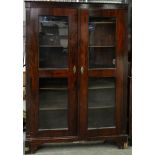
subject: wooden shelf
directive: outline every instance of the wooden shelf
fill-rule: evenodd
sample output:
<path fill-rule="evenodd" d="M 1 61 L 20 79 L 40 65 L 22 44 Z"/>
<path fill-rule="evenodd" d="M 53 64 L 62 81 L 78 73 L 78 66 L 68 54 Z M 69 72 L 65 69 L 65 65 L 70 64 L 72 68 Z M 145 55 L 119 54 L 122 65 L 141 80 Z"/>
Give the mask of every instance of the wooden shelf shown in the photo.
<path fill-rule="evenodd" d="M 101 46 L 99 45 L 100 46 L 90 45 L 89 48 L 114 48 L 116 46 L 114 45 Z"/>
<path fill-rule="evenodd" d="M 39 104 L 40 106 L 40 110 L 67 110 L 68 106 L 68 95 L 67 91 L 62 91 L 54 90 L 50 91 L 52 90 L 40 90 L 39 96 L 40 100 Z"/>
<path fill-rule="evenodd" d="M 46 87 L 42 88 L 38 88 L 41 90 L 68 90 L 68 88 L 66 87 L 59 88 L 55 87 L 51 88 L 52 87 L 47 88 L 49 87 Z"/>
<path fill-rule="evenodd" d="M 41 23 L 43 27 L 49 27 L 53 26 L 53 21 L 49 20 L 50 21 L 40 21 L 40 23 Z M 59 26 L 59 30 L 61 28 L 68 28 L 68 22 L 63 22 L 63 24 L 67 25 L 65 26 Z M 62 23 L 62 21 L 56 21 L 57 23 L 61 22 L 59 23 Z M 59 24 L 57 24 L 57 25 L 58 25 Z"/>
<path fill-rule="evenodd" d="M 102 99 L 101 101 L 95 100 L 95 98 L 92 102 L 89 97 L 88 104 L 88 108 L 91 109 L 102 109 L 115 108 L 116 104 L 115 106 L 115 102 L 113 98 L 112 100 L 111 98 L 107 100 Z"/>
<path fill-rule="evenodd" d="M 67 48 L 69 47 L 65 47 L 58 45 L 41 45 L 38 47 L 46 47 L 59 48 Z"/>
<path fill-rule="evenodd" d="M 61 39 L 65 39 L 68 40 L 68 34 L 57 34 L 45 32 L 39 32 L 40 34 L 40 36 L 53 37 L 58 36 L 60 40 Z"/>
<path fill-rule="evenodd" d="M 52 108 L 48 107 L 50 108 L 41 108 L 38 110 L 43 111 L 55 111 L 64 110 L 68 110 L 68 109 L 64 107 L 64 108 L 59 107 L 61 108 Z"/>
<path fill-rule="evenodd" d="M 99 106 L 101 107 L 97 106 L 99 107 L 95 106 L 97 107 L 93 106 L 95 107 L 91 106 L 89 107 L 88 105 L 88 109 L 96 109 L 94 110 L 100 109 L 104 109 L 111 108 L 115 108 L 115 106 L 111 105 L 113 106 Z"/>
<path fill-rule="evenodd" d="M 108 21 L 95 21 L 97 22 L 93 21 L 88 23 L 91 24 L 93 23 L 98 24 L 116 24 L 116 22 Z"/>
<path fill-rule="evenodd" d="M 94 86 L 87 88 L 90 90 L 105 89 L 114 89 L 115 88 L 114 85 L 110 85 L 112 86 Z"/>
<path fill-rule="evenodd" d="M 98 127 L 94 128 L 96 127 L 92 128 L 88 128 L 88 130 L 95 130 L 104 129 L 108 127 L 104 126 L 106 127 L 102 126 L 104 127 Z M 115 128 L 115 126 L 109 126 L 108 128 Z"/>
<path fill-rule="evenodd" d="M 63 71 L 68 71 L 68 68 L 67 67 L 61 68 L 57 67 L 53 68 L 55 67 L 48 68 L 50 67 L 39 67 L 39 71 L 45 71 L 43 70 L 48 71 L 58 71 L 56 70 Z"/>
<path fill-rule="evenodd" d="M 53 128 L 55 129 L 51 128 L 53 129 L 48 128 L 50 129 L 46 128 L 48 129 L 44 128 L 42 129 L 37 129 L 40 131 L 48 131 L 53 130 L 51 131 L 56 130 L 54 131 L 59 130 L 68 130 L 68 128 Z"/>
<path fill-rule="evenodd" d="M 94 90 L 99 89 L 109 89 L 113 88 L 114 90 L 115 86 L 115 83 L 110 81 L 105 81 L 101 79 L 96 80 L 98 81 L 91 81 L 91 83 L 90 83 L 88 88 L 89 90 L 93 90 L 96 89 Z"/>
<path fill-rule="evenodd" d="M 95 89 L 93 90 L 89 89 L 88 92 L 88 107 L 93 108 L 91 109 L 95 108 L 93 109 L 97 108 L 95 109 L 103 108 L 101 109 L 106 108 L 104 109 L 108 108 L 112 108 L 116 106 L 115 103 L 116 98 L 115 97 L 115 89 L 111 83 L 112 89 L 111 88 L 109 89 Z"/>

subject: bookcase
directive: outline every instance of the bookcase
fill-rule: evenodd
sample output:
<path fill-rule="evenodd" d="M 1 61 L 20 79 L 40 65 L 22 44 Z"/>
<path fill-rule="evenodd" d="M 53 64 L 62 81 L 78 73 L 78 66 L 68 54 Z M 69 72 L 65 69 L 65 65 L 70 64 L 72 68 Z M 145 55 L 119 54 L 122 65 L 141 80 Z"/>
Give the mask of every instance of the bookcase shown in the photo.
<path fill-rule="evenodd" d="M 34 153 L 40 145 L 45 143 L 60 142 L 86 141 L 93 140 L 112 140 L 117 143 L 120 148 L 126 148 L 128 144 L 127 127 L 127 50 L 127 4 L 121 3 L 122 4 L 99 3 L 91 1 L 85 2 L 71 2 L 39 1 L 26 1 L 26 88 L 26 130 L 26 153 Z"/>

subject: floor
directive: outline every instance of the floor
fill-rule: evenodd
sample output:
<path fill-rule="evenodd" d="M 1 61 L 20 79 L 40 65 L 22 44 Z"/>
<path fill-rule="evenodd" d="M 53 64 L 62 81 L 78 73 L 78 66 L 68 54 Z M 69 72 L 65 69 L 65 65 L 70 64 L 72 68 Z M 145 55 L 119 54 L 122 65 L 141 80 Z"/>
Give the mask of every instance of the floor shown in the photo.
<path fill-rule="evenodd" d="M 47 144 L 41 147 L 36 151 L 35 155 L 132 155 L 132 148 L 130 147 L 127 149 L 118 149 L 116 145 L 109 143 L 97 142 L 93 142 L 93 144 L 89 142 L 90 143 L 76 144 L 48 144 L 47 146 Z"/>

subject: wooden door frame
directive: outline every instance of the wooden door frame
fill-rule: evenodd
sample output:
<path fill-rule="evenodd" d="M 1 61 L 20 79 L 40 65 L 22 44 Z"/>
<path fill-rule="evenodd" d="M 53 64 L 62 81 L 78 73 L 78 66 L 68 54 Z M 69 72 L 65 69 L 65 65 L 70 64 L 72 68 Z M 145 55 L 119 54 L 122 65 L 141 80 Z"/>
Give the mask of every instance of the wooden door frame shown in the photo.
<path fill-rule="evenodd" d="M 52 8 L 52 6 L 49 10 L 49 8 L 31 8 L 31 11 L 28 7 L 27 10 L 27 39 L 27 76 L 27 112 L 27 137 L 53 137 L 70 136 L 77 135 L 77 102 L 76 104 L 77 92 L 76 83 L 77 77 L 77 73 L 73 74 L 73 67 L 78 65 L 77 64 L 75 55 L 77 52 L 77 11 L 76 9 L 60 8 Z M 41 15 L 46 15 L 51 16 L 49 15 L 58 16 L 67 16 L 69 21 L 69 37 L 68 50 L 69 52 L 68 69 L 56 70 L 39 69 L 39 54 L 38 21 L 38 17 Z M 39 104 L 39 78 L 41 77 L 59 77 L 57 78 L 66 77 L 68 80 L 68 117 L 68 130 L 44 130 L 40 131 L 38 130 Z"/>
<path fill-rule="evenodd" d="M 95 8 L 90 10 L 88 9 L 81 9 L 79 12 L 79 22 L 78 26 L 80 38 L 79 40 L 80 44 L 79 49 L 79 70 L 82 65 L 83 67 L 84 65 L 85 71 L 83 75 L 80 74 L 80 70 L 79 73 L 80 84 L 79 93 L 79 134 L 81 138 L 82 139 L 86 139 L 89 137 L 97 137 L 113 135 L 119 135 L 123 134 L 124 129 L 125 125 L 126 127 L 124 118 L 126 118 L 126 100 L 124 97 L 126 90 L 126 83 L 125 79 L 127 78 L 126 74 L 125 74 L 127 70 L 126 61 L 127 52 L 126 35 L 126 9 L 114 9 L 110 10 L 106 9 L 105 10 L 101 9 L 95 9 Z M 97 72 L 99 71 L 93 70 L 88 70 L 88 60 L 86 60 L 88 57 L 88 42 L 89 38 L 88 29 L 88 19 L 89 15 L 95 17 L 93 16 L 100 17 L 115 17 L 116 19 L 116 68 L 108 69 L 103 69 L 102 73 Z M 113 129 L 113 127 L 109 127 L 101 129 L 92 130 L 88 130 L 88 97 L 88 78 L 90 77 L 115 77 L 116 79 L 116 110 L 115 119 L 116 125 Z"/>

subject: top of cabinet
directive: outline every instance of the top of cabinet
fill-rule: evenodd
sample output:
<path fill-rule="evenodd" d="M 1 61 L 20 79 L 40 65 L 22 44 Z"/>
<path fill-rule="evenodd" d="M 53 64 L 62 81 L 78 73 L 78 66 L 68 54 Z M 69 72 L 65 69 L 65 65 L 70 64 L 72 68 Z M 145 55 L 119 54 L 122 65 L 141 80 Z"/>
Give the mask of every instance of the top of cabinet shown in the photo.
<path fill-rule="evenodd" d="M 87 4 L 92 3 L 103 3 L 114 4 L 118 4 L 116 3 L 121 4 L 126 4 L 127 2 L 127 0 L 25 0 L 27 3 L 27 1 L 32 2 L 56 2 L 71 3 L 89 3 Z"/>
<path fill-rule="evenodd" d="M 84 8 L 99 7 L 107 9 L 116 9 L 127 8 L 128 4 L 127 1 L 129 0 L 25 0 L 26 4 L 26 8 L 29 7 L 44 7 L 55 6 L 64 7 L 62 6 L 77 8 Z"/>

